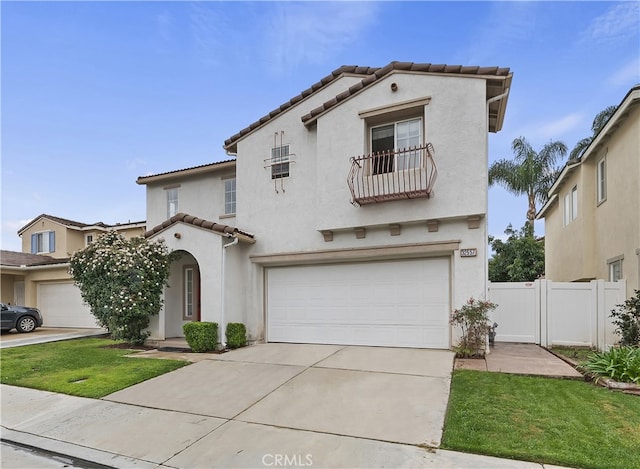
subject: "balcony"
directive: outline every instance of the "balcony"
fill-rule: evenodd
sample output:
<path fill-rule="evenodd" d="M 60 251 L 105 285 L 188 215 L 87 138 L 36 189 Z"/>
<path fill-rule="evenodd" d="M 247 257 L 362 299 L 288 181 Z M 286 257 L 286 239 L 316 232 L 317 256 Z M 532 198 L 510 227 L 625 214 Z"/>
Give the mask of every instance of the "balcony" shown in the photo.
<path fill-rule="evenodd" d="M 347 180 L 352 196 L 351 202 L 354 206 L 358 206 L 387 201 L 431 197 L 433 187 L 437 174 L 437 169 L 433 158 L 434 152 L 432 144 L 428 143 L 422 146 L 406 149 L 378 153 L 355 157 L 351 158 L 351 168 Z"/>

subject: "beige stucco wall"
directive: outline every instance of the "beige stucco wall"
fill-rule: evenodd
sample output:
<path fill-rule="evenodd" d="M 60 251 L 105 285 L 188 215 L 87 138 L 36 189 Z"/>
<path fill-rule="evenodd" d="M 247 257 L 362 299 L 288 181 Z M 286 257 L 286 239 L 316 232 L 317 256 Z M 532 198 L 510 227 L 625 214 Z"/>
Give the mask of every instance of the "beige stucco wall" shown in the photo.
<path fill-rule="evenodd" d="M 36 233 L 48 231 L 55 231 L 55 251 L 47 253 L 41 253 L 57 258 L 64 258 L 69 256 L 67 249 L 67 245 L 68 241 L 67 236 L 67 228 L 63 225 L 45 218 L 42 218 L 26 230 L 21 234 L 22 242 L 22 252 L 29 253 L 31 252 L 31 236 Z"/>
<path fill-rule="evenodd" d="M 607 260 L 622 255 L 623 276 L 627 281 L 628 294 L 633 294 L 633 289 L 640 289 L 638 274 L 638 256 L 635 251 L 640 248 L 640 106 L 636 106 L 629 115 L 616 130 L 615 137 L 609 140 L 597 155 L 592 155 L 586 163 L 592 175 L 591 179 L 595 181 L 595 170 L 597 161 L 605 154 L 607 170 L 607 199 L 594 209 L 594 223 L 595 243 L 593 255 L 595 263 L 595 274 L 597 278 L 609 279 Z M 595 189 L 591 203 L 596 206 Z"/>
<path fill-rule="evenodd" d="M 178 187 L 178 212 L 184 212 L 208 220 L 231 225 L 235 225 L 234 217 L 225 216 L 224 194 L 225 185 L 224 180 L 235 176 L 235 172 L 227 168 L 220 171 L 214 171 L 199 175 L 186 177 L 178 175 L 174 179 L 157 183 L 147 184 L 146 196 L 147 200 L 147 216 L 146 225 L 149 230 L 165 221 L 167 217 L 166 187 Z"/>
<path fill-rule="evenodd" d="M 41 253 L 57 258 L 65 258 L 69 257 L 78 250 L 83 249 L 86 245 L 85 239 L 87 234 L 93 234 L 95 239 L 106 231 L 101 229 L 83 230 L 71 228 L 43 217 L 21 234 L 22 242 L 22 252 L 31 253 L 31 235 L 39 232 L 50 231 L 55 231 L 55 251 L 48 253 Z M 142 236 L 145 231 L 145 227 L 116 227 L 109 229 L 114 229 L 125 236 L 128 239 L 135 236 Z"/>
<path fill-rule="evenodd" d="M 588 155 L 559 188 L 558 199 L 545 215 L 546 251 L 545 255 L 546 269 L 546 278 L 555 281 L 572 281 L 588 279 L 609 279 L 609 270 L 607 260 L 619 256 L 623 256 L 623 276 L 627 281 L 627 291 L 630 296 L 634 289 L 640 289 L 638 249 L 640 249 L 640 142 L 640 106 L 635 106 L 610 138 Z M 579 193 L 578 218 L 567 226 L 563 226 L 563 196 L 577 184 Z M 607 196 L 605 201 L 598 205 L 596 189 L 597 164 L 604 156 L 606 160 L 606 176 Z"/>

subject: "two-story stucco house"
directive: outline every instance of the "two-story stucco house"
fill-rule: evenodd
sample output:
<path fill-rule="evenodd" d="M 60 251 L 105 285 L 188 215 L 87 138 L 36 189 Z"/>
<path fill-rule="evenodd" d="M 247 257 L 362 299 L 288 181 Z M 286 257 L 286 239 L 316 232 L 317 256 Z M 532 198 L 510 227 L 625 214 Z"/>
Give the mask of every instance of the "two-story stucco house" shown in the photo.
<path fill-rule="evenodd" d="M 586 281 L 594 279 L 613 281 L 626 278 L 628 296 L 632 296 L 635 289 L 640 289 L 640 85 L 636 85 L 626 95 L 611 118 L 596 136 L 579 159 L 567 163 L 549 192 L 549 200 L 536 216 L 545 220 L 545 276 L 554 281 Z"/>
<path fill-rule="evenodd" d="M 224 149 L 236 159 L 137 179 L 147 186 L 148 238 L 163 238 L 171 249 L 184 253 L 172 268 L 163 310 L 152 326 L 152 338 L 160 339 L 182 335 L 182 324 L 190 320 L 217 321 L 223 333 L 226 322 L 245 322 L 251 340 L 435 348 L 448 348 L 452 343 L 449 313 L 470 297 L 485 298 L 486 286 L 488 132 L 498 132 L 502 127 L 512 76 L 509 69 L 392 62 L 383 68 L 343 66 L 225 141 Z"/>
<path fill-rule="evenodd" d="M 144 235 L 146 225 L 144 221 L 110 225 L 101 222 L 89 224 L 41 213 L 18 231 L 22 241 L 22 252 L 2 251 L 0 261 L 2 302 L 37 307 L 42 311 L 45 327 L 97 327 L 88 307 L 83 304 L 79 290 L 73 283 L 68 270 L 70 256 L 90 243 L 103 233 L 110 230 L 115 230 L 128 238 Z"/>

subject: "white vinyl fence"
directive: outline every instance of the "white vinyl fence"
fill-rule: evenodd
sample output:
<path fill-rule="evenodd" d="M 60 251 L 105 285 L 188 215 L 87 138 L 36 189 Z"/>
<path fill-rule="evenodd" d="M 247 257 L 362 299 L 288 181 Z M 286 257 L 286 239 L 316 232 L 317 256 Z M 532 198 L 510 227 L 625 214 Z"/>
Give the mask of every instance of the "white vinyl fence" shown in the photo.
<path fill-rule="evenodd" d="M 491 315 L 492 322 L 498 323 L 495 341 L 535 343 L 547 347 L 555 345 L 583 346 L 594 347 L 600 350 L 606 350 L 618 341 L 611 322 L 610 313 L 615 306 L 624 302 L 626 295 L 626 282 L 622 280 L 617 282 L 606 282 L 602 280 L 595 280 L 587 283 L 569 282 L 554 282 L 547 280 L 537 280 L 533 282 L 496 283 L 492 281 L 489 285 L 489 300 L 498 305 Z"/>

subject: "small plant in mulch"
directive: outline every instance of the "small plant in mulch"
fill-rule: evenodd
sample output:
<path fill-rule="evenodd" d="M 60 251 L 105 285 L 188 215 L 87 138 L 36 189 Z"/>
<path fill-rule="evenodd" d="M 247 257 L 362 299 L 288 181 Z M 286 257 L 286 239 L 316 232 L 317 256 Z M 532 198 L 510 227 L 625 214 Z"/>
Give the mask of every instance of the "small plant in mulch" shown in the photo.
<path fill-rule="evenodd" d="M 484 357 L 487 343 L 487 337 L 492 328 L 487 314 L 498 306 L 490 301 L 471 298 L 461 308 L 454 311 L 450 320 L 450 324 L 461 328 L 462 334 L 458 344 L 454 348 L 457 358 L 480 358 Z"/>

